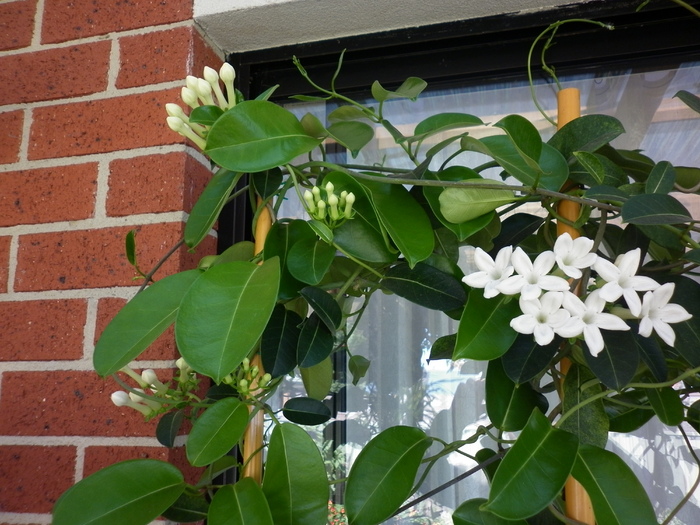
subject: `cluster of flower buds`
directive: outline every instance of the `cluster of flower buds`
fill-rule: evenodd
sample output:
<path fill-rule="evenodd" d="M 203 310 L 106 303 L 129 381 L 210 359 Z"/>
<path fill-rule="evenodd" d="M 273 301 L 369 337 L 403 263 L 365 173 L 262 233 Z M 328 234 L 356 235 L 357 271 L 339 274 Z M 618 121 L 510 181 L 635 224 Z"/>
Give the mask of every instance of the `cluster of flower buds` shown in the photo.
<path fill-rule="evenodd" d="M 513 319 L 509 324 L 516 332 L 533 335 L 537 344 L 543 346 L 551 343 L 555 335 L 567 338 L 583 337 L 591 354 L 595 357 L 605 348 L 601 330 L 630 330 L 624 319 L 639 319 L 639 334 L 648 338 L 654 331 L 669 347 L 675 344 L 675 333 L 669 324 L 687 321 L 691 316 L 681 305 L 669 303 L 675 288 L 673 282 L 661 285 L 649 277 L 636 275 L 641 260 L 641 249 L 635 249 L 619 256 L 613 263 L 592 252 L 593 240 L 583 237 L 574 239 L 567 233 L 558 238 L 552 250 L 539 254 L 533 262 L 521 248 L 503 247 L 494 259 L 481 249 L 476 249 L 474 259 L 479 270 L 464 277 L 464 282 L 471 287 L 484 289 L 484 297 L 491 298 L 500 295 L 519 295 L 519 307 L 524 314 Z M 598 278 L 589 280 L 585 289 L 588 293 L 583 300 L 570 291 L 571 283 L 565 278 L 582 279 L 583 270 L 593 269 Z M 626 308 L 614 304 L 622 298 L 626 301 Z M 608 313 L 604 311 L 609 304 L 613 305 Z M 640 300 L 639 292 L 645 293 Z"/>
<path fill-rule="evenodd" d="M 242 396 L 247 396 L 251 393 L 255 393 L 261 390 L 265 390 L 270 385 L 272 378 L 269 373 L 262 374 L 259 367 L 255 365 L 251 366 L 249 358 L 244 358 L 241 365 L 236 372 L 223 378 L 223 382 L 230 385 L 238 391 Z"/>
<path fill-rule="evenodd" d="M 153 369 L 144 369 L 140 375 L 127 365 L 120 370 L 133 379 L 140 386 L 128 392 L 120 391 L 112 392 L 111 399 L 116 406 L 127 406 L 141 412 L 147 419 L 165 411 L 170 407 L 184 400 L 196 397 L 193 393 L 197 388 L 198 382 L 193 369 L 181 358 L 176 361 L 177 370 L 175 387 L 171 387 L 170 383 L 162 383 Z"/>
<path fill-rule="evenodd" d="M 234 88 L 235 70 L 230 64 L 224 63 L 218 73 L 208 66 L 204 68 L 203 78 L 198 78 L 191 75 L 186 77 L 186 86 L 182 88 L 181 95 L 182 101 L 193 110 L 202 105 L 217 106 L 224 111 L 236 106 L 236 93 Z M 206 135 L 209 127 L 189 121 L 189 118 L 178 104 L 168 103 L 165 108 L 168 114 L 167 123 L 172 130 L 192 140 L 200 149 L 204 149 L 206 145 Z M 226 96 L 220 86 L 220 79 L 223 83 L 226 91 Z"/>
<path fill-rule="evenodd" d="M 327 182 L 322 188 L 315 186 L 310 190 L 306 190 L 303 196 L 307 211 L 312 218 L 323 222 L 331 228 L 335 228 L 354 215 L 353 205 L 355 201 L 355 195 L 351 192 L 343 191 L 338 195 L 334 194 L 335 187 L 331 182 Z"/>

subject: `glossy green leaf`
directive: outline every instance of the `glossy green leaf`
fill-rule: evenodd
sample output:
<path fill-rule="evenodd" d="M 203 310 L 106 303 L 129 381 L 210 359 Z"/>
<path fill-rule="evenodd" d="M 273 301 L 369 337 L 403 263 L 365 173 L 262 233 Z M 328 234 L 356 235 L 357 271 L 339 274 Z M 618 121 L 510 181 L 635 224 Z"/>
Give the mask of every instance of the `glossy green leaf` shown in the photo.
<path fill-rule="evenodd" d="M 114 373 L 137 357 L 169 327 L 175 319 L 182 299 L 195 281 L 203 274 L 198 270 L 190 270 L 166 277 L 156 282 L 137 295 L 125 305 L 106 327 L 96 345 L 93 355 L 93 365 L 98 374 L 105 376 Z"/>
<path fill-rule="evenodd" d="M 462 283 L 450 275 L 423 263 L 417 263 L 413 269 L 404 263 L 399 263 L 388 270 L 381 282 L 383 286 L 397 295 L 417 304 L 430 309 L 446 311 L 463 307 L 466 301 L 467 296 Z"/>
<path fill-rule="evenodd" d="M 250 174 L 251 181 L 256 193 L 263 199 L 267 199 L 275 194 L 282 184 L 284 177 L 280 169 L 278 168 L 274 168 L 272 169 Z"/>
<path fill-rule="evenodd" d="M 311 113 L 307 113 L 301 118 L 300 122 L 305 131 L 309 136 L 321 139 L 327 137 L 328 133 L 323 124 L 316 116 Z"/>
<path fill-rule="evenodd" d="M 545 413 L 548 406 L 546 399 L 543 395 L 535 391 L 528 382 L 517 386 L 506 374 L 500 359 L 494 359 L 489 362 L 487 372 L 485 384 L 485 395 L 487 415 L 496 428 L 505 431 L 520 431 L 526 424 L 533 409 L 538 408 Z"/>
<path fill-rule="evenodd" d="M 276 301 L 280 275 L 279 259 L 273 257 L 261 265 L 245 262 L 231 262 L 215 266 L 203 274 L 187 292 L 178 311 L 175 332 L 178 347 L 183 357 L 193 369 L 219 382 L 236 368 L 249 353 L 258 341 L 269 319 Z"/>
<path fill-rule="evenodd" d="M 320 221 L 316 220 L 307 221 L 309 225 L 316 234 L 322 240 L 329 244 L 333 243 L 334 236 L 333 231 L 324 223 Z"/>
<path fill-rule="evenodd" d="M 345 497 L 349 525 L 376 525 L 387 519 L 394 513 L 410 494 L 416 475 L 424 454 L 432 442 L 420 429 L 413 427 L 398 426 L 388 428 L 375 437 L 361 450 L 348 475 Z"/>
<path fill-rule="evenodd" d="M 590 398 L 602 392 L 601 385 L 594 381 L 595 377 L 591 371 L 573 362 L 565 376 L 562 413 L 566 414 L 570 410 L 581 403 L 588 402 L 584 406 L 580 407 L 558 427 L 577 436 L 581 444 L 587 444 L 603 447 L 607 444 L 609 426 L 609 420 L 606 414 L 602 400 L 589 401 Z"/>
<path fill-rule="evenodd" d="M 288 163 L 296 157 L 312 150 L 321 143 L 321 139 L 309 136 L 295 116 L 290 112 L 277 105 L 267 101 L 244 101 L 229 110 L 214 123 L 207 136 L 207 145 L 205 151 L 216 164 L 235 172 L 259 172 Z"/>
<path fill-rule="evenodd" d="M 596 186 L 589 189 L 585 192 L 585 197 L 591 199 L 601 202 L 607 202 L 619 205 L 625 202 L 630 196 L 623 191 L 615 187 L 602 185 L 600 186 Z"/>
<path fill-rule="evenodd" d="M 362 181 L 362 185 L 368 188 L 377 216 L 393 241 L 411 266 L 425 259 L 432 253 L 434 246 L 434 239 L 432 227 L 429 218 L 423 209 L 402 185 L 375 182 L 371 181 Z"/>
<path fill-rule="evenodd" d="M 163 415 L 158 422 L 156 430 L 156 439 L 164 446 L 171 448 L 175 446 L 175 439 L 177 436 L 184 420 L 184 410 L 174 410 Z"/>
<path fill-rule="evenodd" d="M 429 360 L 452 359 L 454 352 L 457 334 L 449 334 L 451 335 L 442 336 L 435 340 L 431 347 Z"/>
<path fill-rule="evenodd" d="M 668 378 L 668 368 L 664 353 L 656 338 L 652 337 L 647 338 L 635 333 L 635 342 L 640 356 L 648 367 L 650 371 L 658 382 L 665 382 Z"/>
<path fill-rule="evenodd" d="M 684 420 L 684 406 L 680 397 L 680 393 L 670 387 L 664 387 L 660 388 L 652 388 L 648 389 L 647 395 L 649 402 L 660 421 L 665 424 L 671 426 L 677 426 Z"/>
<path fill-rule="evenodd" d="M 180 496 L 167 510 L 163 512 L 162 516 L 171 521 L 179 523 L 186 523 L 199 522 L 207 518 L 209 503 L 203 494 L 192 494 L 185 490 Z"/>
<path fill-rule="evenodd" d="M 232 485 L 226 485 L 217 490 L 210 505 L 207 522 L 211 525 L 274 525 L 273 517 L 266 498 L 260 486 L 251 478 L 244 478 Z"/>
<path fill-rule="evenodd" d="M 489 360 L 497 358 L 504 354 L 516 339 L 517 333 L 510 326 L 510 320 L 519 315 L 520 311 L 517 300 L 500 296 L 490 299 L 484 299 L 482 290 L 471 290 L 465 309 L 460 320 L 453 359 L 460 359 L 465 358 L 479 360 Z"/>
<path fill-rule="evenodd" d="M 334 336 L 328 327 L 314 311 L 311 316 L 305 319 L 301 327 L 297 348 L 296 363 L 301 367 L 305 368 L 313 366 L 325 360 L 332 352 L 334 345 Z"/>
<path fill-rule="evenodd" d="M 461 223 L 472 220 L 516 200 L 513 191 L 505 189 L 470 188 L 466 187 L 454 188 L 450 187 L 441 192 L 439 198 L 441 213 L 447 221 L 454 223 Z M 499 181 L 488 181 L 471 179 L 463 182 L 466 183 L 483 184 L 504 185 Z"/>
<path fill-rule="evenodd" d="M 578 162 L 572 166 L 570 173 L 570 179 L 574 181 L 591 187 L 599 185 L 607 185 L 613 187 L 617 187 L 627 182 L 628 178 L 623 170 L 606 157 L 597 153 L 593 153 L 582 151 L 577 151 L 572 153 Z"/>
<path fill-rule="evenodd" d="M 408 77 L 396 91 L 390 91 L 383 88 L 379 82 L 375 81 L 371 87 L 371 92 L 374 99 L 380 102 L 383 102 L 387 100 L 399 98 L 408 98 L 414 101 L 427 86 L 427 83 L 421 79 L 416 77 Z"/>
<path fill-rule="evenodd" d="M 625 131 L 620 121 L 613 117 L 605 115 L 585 115 L 571 121 L 558 130 L 548 142 L 548 144 L 559 150 L 566 159 L 573 160 L 573 153 L 577 151 L 594 152 L 620 135 Z"/>
<path fill-rule="evenodd" d="M 488 448 L 484 448 L 477 451 L 475 455 L 476 460 L 481 466 L 497 454 L 493 449 Z M 501 458 L 491 462 L 483 467 L 483 471 L 487 478 L 490 484 L 492 482 L 498 467 L 500 464 Z"/>
<path fill-rule="evenodd" d="M 239 261 L 250 261 L 254 255 L 254 243 L 250 241 L 241 241 L 231 246 L 225 250 L 212 262 L 211 266 L 228 262 Z"/>
<path fill-rule="evenodd" d="M 516 383 L 524 383 L 535 377 L 548 367 L 552 359 L 556 353 L 561 343 L 560 339 L 556 337 L 550 345 L 542 346 L 538 345 L 531 334 L 517 334 L 515 341 L 501 359 L 505 373 L 510 379 Z"/>
<path fill-rule="evenodd" d="M 667 161 L 661 161 L 654 166 L 646 182 L 645 189 L 645 193 L 654 193 L 667 194 L 673 190 L 676 177 L 675 169 L 671 163 Z"/>
<path fill-rule="evenodd" d="M 700 432 L 700 400 L 693 403 L 687 410 L 687 420 L 690 425 L 697 431 L 695 432 Z"/>
<path fill-rule="evenodd" d="M 696 248 L 688 251 L 684 253 L 682 259 L 690 262 L 700 264 L 700 248 Z"/>
<path fill-rule="evenodd" d="M 313 366 L 305 368 L 300 368 L 300 374 L 308 397 L 319 400 L 323 400 L 330 392 L 332 385 L 334 372 L 332 362 L 330 357 Z"/>
<path fill-rule="evenodd" d="M 348 106 L 340 106 L 327 115 L 327 120 L 332 123 L 336 122 L 360 120 L 369 118 L 359 107 L 347 105 Z"/>
<path fill-rule="evenodd" d="M 619 432 L 628 433 L 638 429 L 649 421 L 654 416 L 654 412 L 648 404 L 646 390 L 640 389 L 638 390 L 629 390 L 622 394 L 619 394 L 603 399 L 605 411 L 609 421 L 609 430 L 612 432 Z M 621 403 L 615 403 L 618 399 Z"/>
<path fill-rule="evenodd" d="M 527 518 L 536 514 L 552 502 L 560 493 L 573 466 L 579 445 L 576 437 L 568 432 L 553 428 L 547 418 L 535 409 L 522 432 L 499 466 L 492 483 L 488 501 L 482 508 L 505 519 L 514 520 Z"/>
<path fill-rule="evenodd" d="M 643 487 L 630 468 L 622 459 L 612 452 L 589 445 L 582 445 L 578 452 L 572 474 L 583 486 L 590 497 L 597 523 L 608 525 L 626 525 L 657 524 L 656 516 L 650 501 Z"/>
<path fill-rule="evenodd" d="M 273 310 L 268 323 L 263 332 L 260 345 L 260 352 L 264 369 L 274 378 L 283 376 L 291 372 L 297 364 L 297 349 L 300 332 L 300 326 L 303 320 L 297 313 L 287 309 L 282 305 L 276 305 Z"/>
<path fill-rule="evenodd" d="M 190 113 L 189 118 L 190 122 L 211 126 L 224 114 L 224 111 L 219 107 L 215 105 L 205 105 L 194 108 Z"/>
<path fill-rule="evenodd" d="M 692 367 L 696 367 L 700 366 L 700 283 L 692 279 L 685 277 L 677 277 L 671 280 L 675 283 L 675 287 L 672 302 L 679 304 L 685 308 L 693 317 L 686 321 L 679 323 L 671 324 L 676 336 L 674 348 Z"/>
<path fill-rule="evenodd" d="M 307 397 L 297 397 L 288 400 L 284 405 L 282 411 L 286 419 L 293 423 L 304 425 L 317 425 L 322 424 L 331 419 L 331 410 L 321 401 Z"/>
<path fill-rule="evenodd" d="M 332 263 L 336 253 L 336 249 L 332 246 L 323 241 L 312 239 L 305 239 L 294 244 L 289 251 L 287 258 L 287 266 L 292 276 L 298 280 L 307 284 L 315 285 L 321 281 Z"/>
<path fill-rule="evenodd" d="M 624 203 L 622 207 L 622 218 L 624 222 L 641 225 L 650 225 L 673 224 L 682 223 L 692 218 L 687 209 L 677 200 L 673 196 L 657 193 L 651 194 L 642 194 L 633 196 Z"/>
<path fill-rule="evenodd" d="M 539 227 L 544 223 L 544 218 L 524 213 L 517 213 L 508 217 L 502 222 L 500 232 L 497 237 L 493 240 L 493 247 L 491 255 L 495 256 L 500 249 L 506 246 L 515 246 L 528 237 L 536 232 Z"/>
<path fill-rule="evenodd" d="M 411 142 L 422 140 L 429 136 L 453 129 L 485 125 L 480 118 L 469 114 L 459 113 L 440 113 L 426 118 L 417 125 L 414 131 L 414 136 L 408 140 Z"/>
<path fill-rule="evenodd" d="M 593 372 L 603 384 L 610 388 L 618 391 L 628 384 L 635 375 L 639 361 L 639 355 L 633 334 L 629 331 L 615 331 L 601 330 L 604 341 L 604 348 L 596 357 L 592 356 L 585 345 L 583 353 L 587 364 Z"/>
<path fill-rule="evenodd" d="M 53 509 L 53 525 L 125 525 L 147 525 L 177 500 L 185 486 L 182 474 L 175 466 L 161 461 L 148 459 L 137 459 L 118 463 L 105 468 L 83 479 L 63 494 L 56 503 Z"/>
<path fill-rule="evenodd" d="M 324 462 L 316 445 L 310 436 L 301 428 L 293 424 L 288 423 L 276 426 L 270 439 L 266 466 L 262 488 L 270 507 L 275 525 L 327 525 L 327 507 L 329 496 L 329 489 Z"/>
<path fill-rule="evenodd" d="M 700 182 L 700 168 L 695 167 L 675 166 L 676 178 L 676 183 L 682 188 L 687 189 L 696 188 Z"/>
<path fill-rule="evenodd" d="M 374 129 L 368 123 L 353 121 L 341 121 L 335 123 L 328 127 L 328 131 L 335 140 L 350 151 L 353 157 L 356 157 L 360 150 L 370 142 L 374 137 Z"/>
<path fill-rule="evenodd" d="M 127 234 L 125 240 L 125 253 L 128 261 L 132 266 L 136 267 L 136 255 L 135 251 L 136 249 L 135 242 L 135 238 L 136 230 L 130 230 Z"/>
<path fill-rule="evenodd" d="M 275 222 L 266 236 L 263 254 L 265 259 L 273 257 L 280 257 L 281 277 L 279 294 L 279 298 L 284 300 L 293 298 L 298 295 L 298 291 L 305 285 L 293 276 L 290 271 L 287 261 L 290 251 L 295 244 L 306 240 L 311 241 L 316 241 L 316 235 L 307 222 L 302 220 L 293 220 L 288 222 L 280 221 Z"/>
<path fill-rule="evenodd" d="M 308 286 L 300 291 L 301 295 L 306 299 L 309 305 L 328 328 L 332 332 L 340 328 L 342 320 L 342 312 L 338 304 L 330 293 L 320 288 Z"/>
<path fill-rule="evenodd" d="M 537 128 L 526 118 L 519 115 L 508 115 L 497 122 L 492 126 L 503 129 L 517 147 L 521 154 L 528 157 L 533 160 L 539 159 L 542 151 L 543 144 Z"/>
<path fill-rule="evenodd" d="M 195 421 L 186 443 L 186 451 L 189 462 L 194 466 L 205 466 L 220 458 L 230 451 L 242 437 L 247 426 L 249 413 L 247 405 L 235 398 L 229 397 L 216 402 L 205 410 Z"/>
<path fill-rule="evenodd" d="M 700 114 L 700 97 L 689 92 L 685 90 L 679 90 L 674 96 L 682 100 L 685 104 L 696 112 Z"/>
<path fill-rule="evenodd" d="M 356 386 L 359 382 L 359 380 L 365 376 L 368 370 L 370 365 L 370 361 L 363 356 L 357 355 L 353 355 L 350 359 L 348 363 L 348 368 L 350 372 L 353 377 L 352 384 Z"/>
<path fill-rule="evenodd" d="M 481 509 L 482 506 L 487 500 L 483 498 L 475 498 L 464 502 L 457 507 L 452 515 L 453 525 L 527 525 L 526 520 L 507 520 L 495 515 Z"/>
<path fill-rule="evenodd" d="M 218 219 L 220 213 L 227 200 L 230 193 L 242 174 L 229 171 L 225 169 L 219 169 L 210 180 L 192 209 L 186 224 L 184 234 L 185 244 L 191 248 L 197 246 L 209 233 Z"/>

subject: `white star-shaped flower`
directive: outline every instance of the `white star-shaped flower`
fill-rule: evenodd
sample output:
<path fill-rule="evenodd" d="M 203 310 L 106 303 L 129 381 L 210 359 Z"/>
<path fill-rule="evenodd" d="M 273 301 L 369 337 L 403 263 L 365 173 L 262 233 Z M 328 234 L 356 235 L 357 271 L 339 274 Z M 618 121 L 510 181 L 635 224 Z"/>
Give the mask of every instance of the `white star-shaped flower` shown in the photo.
<path fill-rule="evenodd" d="M 508 246 L 501 249 L 496 256 L 495 262 L 485 251 L 480 248 L 476 248 L 474 255 L 474 262 L 480 271 L 474 272 L 464 277 L 463 282 L 474 288 L 484 288 L 484 298 L 490 298 L 495 297 L 498 293 L 497 287 L 503 280 L 512 275 L 514 269 L 510 262 L 512 251 L 512 246 Z"/>
<path fill-rule="evenodd" d="M 639 266 L 642 251 L 638 248 L 618 256 L 614 264 L 602 258 L 598 258 L 593 267 L 600 277 L 606 281 L 600 291 L 600 295 L 606 302 L 616 302 L 620 297 L 624 297 L 631 314 L 639 317 L 641 309 L 641 302 L 637 292 L 654 290 L 659 287 L 659 283 L 648 277 L 635 275 Z"/>
<path fill-rule="evenodd" d="M 523 314 L 511 320 L 510 325 L 516 332 L 524 334 L 533 334 L 537 345 L 544 346 L 551 343 L 557 330 L 563 326 L 570 319 L 570 313 L 566 310 L 561 308 L 564 296 L 562 292 L 546 292 L 541 297 L 528 300 L 521 297 L 519 301 L 520 308 Z"/>
<path fill-rule="evenodd" d="M 564 299 L 562 305 L 571 315 L 571 319 L 556 332 L 563 337 L 576 337 L 582 334 L 590 353 L 595 357 L 604 349 L 604 341 L 600 329 L 625 331 L 631 329 L 620 317 L 603 311 L 607 303 L 600 295 L 599 290 L 590 293 L 584 302 L 572 292 L 565 292 Z"/>
<path fill-rule="evenodd" d="M 511 262 L 516 273 L 501 282 L 497 287 L 498 291 L 506 295 L 514 295 L 520 293 L 522 299 L 529 300 L 539 297 L 543 291 L 564 291 L 569 289 L 569 284 L 564 278 L 548 275 L 555 263 L 555 254 L 551 251 L 546 251 L 539 254 L 533 263 L 525 252 L 519 247 L 513 251 Z"/>
<path fill-rule="evenodd" d="M 653 330 L 669 346 L 673 347 L 675 342 L 675 333 L 668 323 L 677 323 L 685 321 L 693 317 L 680 305 L 668 302 L 672 297 L 675 287 L 674 283 L 667 283 L 652 291 L 648 291 L 644 296 L 642 300 L 639 329 L 640 336 L 649 337 Z"/>
<path fill-rule="evenodd" d="M 591 252 L 594 242 L 593 240 L 585 237 L 579 237 L 573 240 L 568 232 L 559 236 L 556 241 L 553 250 L 558 267 L 568 276 L 575 279 L 582 278 L 582 273 L 581 269 L 591 267 L 597 259 L 597 254 Z"/>

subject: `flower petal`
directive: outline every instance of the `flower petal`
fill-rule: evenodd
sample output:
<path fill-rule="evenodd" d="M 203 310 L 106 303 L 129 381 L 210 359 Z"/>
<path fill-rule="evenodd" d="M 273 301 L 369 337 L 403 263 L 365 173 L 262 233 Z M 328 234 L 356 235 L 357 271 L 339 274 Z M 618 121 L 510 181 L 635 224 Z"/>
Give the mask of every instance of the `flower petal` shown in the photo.
<path fill-rule="evenodd" d="M 584 339 L 589 351 L 593 357 L 597 357 L 597 356 L 604 348 L 604 341 L 601 333 L 599 328 L 595 326 L 588 325 L 583 328 Z"/>

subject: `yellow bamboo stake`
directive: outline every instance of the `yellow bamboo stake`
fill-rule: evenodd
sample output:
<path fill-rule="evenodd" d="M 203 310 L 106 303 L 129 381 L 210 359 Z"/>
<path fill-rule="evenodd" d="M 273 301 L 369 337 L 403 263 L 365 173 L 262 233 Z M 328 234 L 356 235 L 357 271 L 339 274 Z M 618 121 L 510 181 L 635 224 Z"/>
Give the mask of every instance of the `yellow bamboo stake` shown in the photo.
<path fill-rule="evenodd" d="M 263 411 L 258 411 L 249 423 L 244 435 L 243 448 L 243 456 L 244 466 L 242 472 L 242 477 L 249 477 L 260 483 L 262 480 L 262 463 L 263 455 L 261 450 L 263 441 L 264 415 Z M 272 217 L 269 209 L 266 207 L 261 210 L 256 225 L 254 235 L 255 244 L 254 253 L 258 254 L 263 250 L 265 239 L 272 225 Z M 258 366 L 260 376 L 265 373 L 259 354 L 256 354 L 251 362 L 251 367 Z M 258 198 L 258 207 L 262 202 Z M 259 392 L 251 392 L 251 395 L 255 395 Z"/>
<path fill-rule="evenodd" d="M 595 525 L 595 518 L 592 508 L 590 498 L 581 484 L 576 481 L 573 477 L 569 477 L 565 485 L 564 491 L 567 516 L 587 525 Z M 575 88 L 567 88 L 559 91 L 557 96 L 558 112 L 557 125 L 559 129 L 569 122 L 580 116 L 580 91 Z M 560 216 L 568 221 L 575 222 L 580 214 L 580 204 L 567 200 L 561 200 L 558 205 L 557 210 Z M 558 220 L 557 225 L 557 236 L 568 232 L 573 239 L 579 237 L 579 232 L 573 227 Z M 570 367 L 570 362 L 567 358 L 561 361 L 561 372 L 565 375 Z M 574 185 L 567 182 L 566 187 L 570 188 Z"/>

